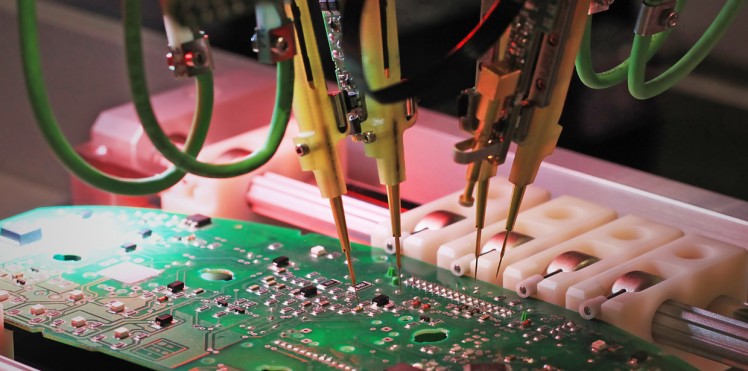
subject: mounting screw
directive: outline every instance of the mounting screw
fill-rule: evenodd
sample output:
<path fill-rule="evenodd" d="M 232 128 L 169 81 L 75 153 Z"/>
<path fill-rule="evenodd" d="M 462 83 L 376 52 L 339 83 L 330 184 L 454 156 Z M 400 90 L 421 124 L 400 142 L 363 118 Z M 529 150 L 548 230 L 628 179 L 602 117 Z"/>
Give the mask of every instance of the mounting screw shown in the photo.
<path fill-rule="evenodd" d="M 679 18 L 679 13 L 673 10 L 670 10 L 668 11 L 663 12 L 662 17 L 662 24 L 668 28 L 672 28 L 676 26 L 678 22 Z"/>
<path fill-rule="evenodd" d="M 549 45 L 554 46 L 555 46 L 558 44 L 559 40 L 558 36 L 556 33 L 553 33 L 549 34 L 547 41 Z"/>
<path fill-rule="evenodd" d="M 535 83 L 536 88 L 540 91 L 545 91 L 547 87 L 547 85 L 544 79 L 540 78 L 538 78 Z"/>
<path fill-rule="evenodd" d="M 308 145 L 304 144 L 297 144 L 295 147 L 295 151 L 298 156 L 301 157 L 302 157 L 310 153 L 310 150 Z"/>
<path fill-rule="evenodd" d="M 271 50 L 274 54 L 279 55 L 281 55 L 285 54 L 288 49 L 289 45 L 287 40 L 283 37 L 281 36 L 277 36 L 279 37 L 274 38 L 272 43 Z"/>
<path fill-rule="evenodd" d="M 363 138 L 362 138 L 364 143 L 371 143 L 375 142 L 377 138 L 375 133 L 370 131 L 368 131 L 363 133 Z"/>

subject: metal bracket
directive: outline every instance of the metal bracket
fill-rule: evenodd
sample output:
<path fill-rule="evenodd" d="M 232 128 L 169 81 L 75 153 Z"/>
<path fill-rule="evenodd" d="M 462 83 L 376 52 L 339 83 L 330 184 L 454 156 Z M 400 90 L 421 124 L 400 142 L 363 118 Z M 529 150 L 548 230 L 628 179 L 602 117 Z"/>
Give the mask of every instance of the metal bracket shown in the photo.
<path fill-rule="evenodd" d="M 666 0 L 656 5 L 651 5 L 644 1 L 640 10 L 634 32 L 639 35 L 644 36 L 650 36 L 670 29 L 676 26 L 678 21 L 679 15 L 675 10 L 676 0 Z"/>
<path fill-rule="evenodd" d="M 296 53 L 293 22 L 287 20 L 280 26 L 276 28 L 268 30 L 259 29 L 255 29 L 255 33 L 252 37 L 251 41 L 253 50 L 258 53 L 258 58 L 259 62 L 267 64 L 272 64 L 293 58 Z"/>
<path fill-rule="evenodd" d="M 453 158 L 456 163 L 461 164 L 468 164 L 492 158 L 501 153 L 501 142 L 493 142 L 477 150 L 473 150 L 475 140 L 473 137 L 459 142 L 453 147 Z"/>
<path fill-rule="evenodd" d="M 189 42 L 183 43 L 179 48 L 171 48 L 166 56 L 168 65 L 170 70 L 174 71 L 176 77 L 192 77 L 213 70 L 213 64 L 210 46 L 207 34 Z"/>

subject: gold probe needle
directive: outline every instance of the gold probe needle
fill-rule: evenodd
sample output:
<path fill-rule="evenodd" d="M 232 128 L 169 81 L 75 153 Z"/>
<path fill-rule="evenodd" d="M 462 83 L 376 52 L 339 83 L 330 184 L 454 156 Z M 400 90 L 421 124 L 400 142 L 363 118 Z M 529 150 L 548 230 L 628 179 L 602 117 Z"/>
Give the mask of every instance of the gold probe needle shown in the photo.
<path fill-rule="evenodd" d="M 401 234 L 401 209 L 400 188 L 398 183 L 394 185 L 387 185 L 386 188 L 388 200 L 388 205 L 390 213 L 392 232 L 394 240 L 399 289 L 402 291 L 401 275 L 402 260 L 401 241 L 400 242 Z"/>
<path fill-rule="evenodd" d="M 338 196 L 330 198 L 330 203 L 341 247 L 345 255 L 354 293 L 358 304 L 360 304 L 360 300 L 356 288 L 357 284 L 350 249 L 350 243 L 343 205 L 342 196 Z"/>
<path fill-rule="evenodd" d="M 489 180 L 487 179 L 478 181 L 476 193 L 476 231 L 477 229 L 475 248 L 475 258 L 474 277 L 474 281 L 477 280 L 478 270 L 478 262 L 481 251 L 481 240 L 482 230 L 484 226 Z M 482 166 L 488 166 L 487 164 Z"/>
<path fill-rule="evenodd" d="M 500 257 L 495 276 L 498 277 L 500 270 L 501 264 L 504 256 L 505 250 L 509 235 L 512 231 L 517 218 L 518 213 L 525 190 L 527 186 L 515 186 L 513 189 L 512 198 L 510 203 L 510 207 L 507 219 L 504 238 L 500 252 Z"/>

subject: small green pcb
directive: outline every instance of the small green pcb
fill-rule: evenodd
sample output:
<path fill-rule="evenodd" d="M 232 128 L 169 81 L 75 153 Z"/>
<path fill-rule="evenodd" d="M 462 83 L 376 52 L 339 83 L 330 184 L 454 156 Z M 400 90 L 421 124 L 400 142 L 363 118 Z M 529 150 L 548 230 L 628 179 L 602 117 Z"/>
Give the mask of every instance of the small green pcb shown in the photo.
<path fill-rule="evenodd" d="M 447 369 L 469 370 L 532 369 L 689 369 L 688 363 L 662 354 L 658 347 L 598 321 L 584 321 L 577 313 L 532 299 L 520 299 L 513 292 L 467 278 L 456 277 L 448 271 L 405 257 L 401 282 L 393 272 L 394 258 L 381 250 L 359 245 L 353 246 L 359 302 L 349 283 L 348 270 L 337 239 L 272 226 L 167 213 L 155 210 L 108 207 L 61 207 L 38 209 L 0 222 L 0 300 L 5 309 L 5 322 L 30 332 L 42 332 L 48 340 L 102 353 L 153 369 L 203 370 L 300 370 L 311 369 L 380 370 Z"/>

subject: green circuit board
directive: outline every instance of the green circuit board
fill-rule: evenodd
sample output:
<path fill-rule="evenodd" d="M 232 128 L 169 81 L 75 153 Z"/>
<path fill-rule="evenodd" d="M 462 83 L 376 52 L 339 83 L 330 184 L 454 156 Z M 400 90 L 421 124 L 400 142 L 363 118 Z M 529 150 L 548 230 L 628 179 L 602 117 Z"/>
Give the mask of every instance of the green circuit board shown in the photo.
<path fill-rule="evenodd" d="M 273 226 L 167 213 L 156 210 L 109 207 L 59 207 L 38 209 L 0 222 L 0 300 L 5 309 L 5 322 L 29 332 L 41 332 L 49 340 L 113 356 L 148 368 L 187 370 L 299 370 L 312 369 L 379 370 L 444 369 L 472 370 L 527 369 L 690 369 L 689 365 L 674 357 L 663 355 L 657 347 L 601 322 L 582 320 L 577 313 L 532 299 L 521 299 L 511 291 L 467 278 L 456 277 L 448 271 L 405 257 L 401 283 L 394 272 L 394 257 L 381 250 L 359 245 L 352 247 L 358 281 L 357 292 L 350 287 L 347 266 L 336 239 Z"/>

